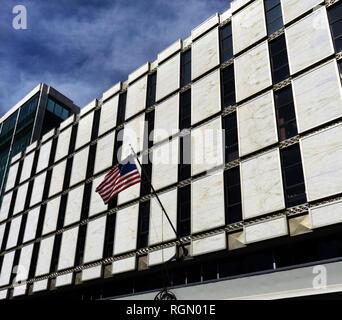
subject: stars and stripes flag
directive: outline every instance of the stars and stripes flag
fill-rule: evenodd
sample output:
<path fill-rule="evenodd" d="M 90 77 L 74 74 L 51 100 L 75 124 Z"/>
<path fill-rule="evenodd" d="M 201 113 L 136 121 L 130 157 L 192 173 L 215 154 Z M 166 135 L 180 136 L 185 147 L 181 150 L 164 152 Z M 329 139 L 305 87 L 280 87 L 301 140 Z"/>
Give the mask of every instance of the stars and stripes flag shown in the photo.
<path fill-rule="evenodd" d="M 96 189 L 96 191 L 102 198 L 105 204 L 106 204 L 117 195 L 124 190 L 140 182 L 141 182 L 141 178 L 132 155 L 131 155 L 107 173 L 104 179 L 101 183 Z"/>

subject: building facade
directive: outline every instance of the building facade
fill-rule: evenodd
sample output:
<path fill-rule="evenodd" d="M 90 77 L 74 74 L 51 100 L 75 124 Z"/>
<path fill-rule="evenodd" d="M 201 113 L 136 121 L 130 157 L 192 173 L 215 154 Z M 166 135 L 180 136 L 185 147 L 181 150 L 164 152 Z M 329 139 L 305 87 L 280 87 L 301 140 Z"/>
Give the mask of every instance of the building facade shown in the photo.
<path fill-rule="evenodd" d="M 264 299 L 297 297 L 341 291 L 342 235 L 342 94 L 341 90 L 342 26 L 342 1 L 297 0 L 235 0 L 226 12 L 214 15 L 192 31 L 189 38 L 177 41 L 158 55 L 157 61 L 145 64 L 130 74 L 127 81 L 117 84 L 82 109 L 79 115 L 70 117 L 21 154 L 12 159 L 4 199 L 0 212 L 0 295 L 2 299 L 66 297 L 81 299 L 153 299 L 166 284 L 178 299 Z M 133 146 L 143 164 L 143 183 L 132 186 L 105 206 L 95 190 L 109 170 L 130 153 L 129 145 Z M 149 177 L 177 230 L 178 238 L 172 231 L 150 188 Z M 185 256 L 182 246 L 189 250 Z"/>

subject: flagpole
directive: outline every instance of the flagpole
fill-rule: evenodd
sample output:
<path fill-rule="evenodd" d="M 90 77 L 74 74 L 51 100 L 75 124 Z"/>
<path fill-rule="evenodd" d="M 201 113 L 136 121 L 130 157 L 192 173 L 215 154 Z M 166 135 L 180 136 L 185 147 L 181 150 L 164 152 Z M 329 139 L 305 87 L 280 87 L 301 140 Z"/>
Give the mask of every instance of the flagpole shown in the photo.
<path fill-rule="evenodd" d="M 153 186 L 151 181 L 145 172 L 136 153 L 130 143 L 129 145 L 138 163 L 145 178 L 149 183 L 151 187 L 152 191 L 156 198 L 159 204 L 169 223 L 172 229 L 176 236 L 177 240 L 179 240 L 179 236 L 176 230 L 163 205 L 156 191 Z M 187 250 L 184 246 L 180 240 L 180 244 L 183 249 L 185 255 L 187 255 Z"/>

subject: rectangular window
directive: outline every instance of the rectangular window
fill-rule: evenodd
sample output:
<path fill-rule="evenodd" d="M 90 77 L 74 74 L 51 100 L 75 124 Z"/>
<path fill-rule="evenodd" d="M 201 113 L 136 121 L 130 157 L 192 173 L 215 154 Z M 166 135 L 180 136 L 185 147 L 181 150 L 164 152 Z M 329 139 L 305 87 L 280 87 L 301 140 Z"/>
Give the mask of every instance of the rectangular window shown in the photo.
<path fill-rule="evenodd" d="M 342 49 L 342 4 L 341 2 L 336 5 L 333 6 L 328 9 L 328 14 L 330 25 L 333 40 L 335 47 L 335 51 L 339 53 Z"/>
<path fill-rule="evenodd" d="M 290 75 L 288 59 L 287 50 L 286 46 L 285 35 L 283 35 L 268 43 L 269 45 L 271 58 L 271 62 L 273 82 L 275 84 L 287 79 Z"/>
<path fill-rule="evenodd" d="M 145 122 L 147 125 L 147 137 L 145 137 L 144 142 L 144 149 L 151 148 L 153 145 L 153 136 L 154 124 L 155 116 L 155 112 L 154 110 L 145 114 Z"/>
<path fill-rule="evenodd" d="M 341 80 L 342 78 L 342 62 L 341 60 L 338 64 L 340 76 Z"/>
<path fill-rule="evenodd" d="M 221 59 L 221 63 L 223 63 L 229 60 L 233 57 L 233 53 L 232 34 L 232 28 L 231 23 L 228 24 L 220 29 L 220 41 Z"/>
<path fill-rule="evenodd" d="M 144 154 L 142 160 L 142 166 L 143 174 L 142 172 L 141 177 L 142 183 L 141 181 L 140 196 L 142 197 L 148 195 L 151 191 L 151 183 L 152 167 L 152 163 L 150 159 L 151 155 L 149 154 Z"/>
<path fill-rule="evenodd" d="M 267 23 L 268 35 L 270 35 L 277 31 L 283 27 L 283 23 L 281 7 L 280 0 L 265 0 L 265 4 L 266 16 Z"/>
<path fill-rule="evenodd" d="M 190 128 L 191 124 L 191 89 L 188 90 L 180 94 L 180 120 L 179 118 L 180 130 L 182 130 L 188 128 Z"/>
<path fill-rule="evenodd" d="M 126 103 L 127 96 L 127 92 L 123 92 L 125 93 L 120 94 L 119 99 L 118 109 L 117 120 L 117 126 L 118 126 L 123 123 L 125 119 Z"/>
<path fill-rule="evenodd" d="M 239 167 L 235 167 L 235 168 L 228 170 L 224 172 L 225 186 L 226 210 L 226 224 L 230 224 L 242 221 L 242 208 L 241 201 L 240 176 L 240 172 Z"/>
<path fill-rule="evenodd" d="M 178 178 L 179 176 L 179 181 L 182 181 L 187 179 L 191 177 L 191 135 L 189 134 L 183 137 L 180 137 L 179 142 L 180 152 L 179 173 Z"/>
<path fill-rule="evenodd" d="M 236 112 L 235 112 L 228 115 L 223 118 L 223 126 L 225 134 L 225 163 L 230 162 L 235 160 L 239 158 L 238 144 L 238 140 L 237 123 Z"/>
<path fill-rule="evenodd" d="M 281 90 L 275 92 L 275 101 L 277 117 L 278 127 L 278 132 L 280 141 L 285 140 L 297 135 L 298 131 L 297 130 L 296 118 L 295 114 L 293 98 L 292 87 L 288 86 Z"/>
<path fill-rule="evenodd" d="M 177 224 L 178 224 L 177 228 L 178 234 L 181 238 L 185 236 L 190 235 L 191 229 L 191 224 L 190 226 L 191 218 L 191 186 L 189 185 L 178 189 L 178 215 Z"/>
<path fill-rule="evenodd" d="M 183 87 L 185 86 L 191 82 L 191 49 L 186 51 L 181 55 L 181 87 Z"/>
<path fill-rule="evenodd" d="M 301 157 L 300 151 L 299 144 L 294 145 L 289 147 L 281 150 L 281 157 L 283 176 L 284 185 L 286 201 L 287 207 L 290 207 L 306 203 L 306 197 L 304 179 Z"/>
<path fill-rule="evenodd" d="M 222 102 L 222 107 L 225 108 L 235 105 L 236 101 L 235 92 L 234 68 L 233 64 L 229 66 L 222 70 L 221 75 L 221 82 Z"/>
<path fill-rule="evenodd" d="M 147 99 L 146 106 L 147 108 L 154 105 L 156 100 L 156 84 L 157 74 L 155 71 L 154 73 L 148 76 L 147 95 Z"/>
<path fill-rule="evenodd" d="M 137 248 L 139 249 L 144 248 L 148 246 L 148 239 L 149 227 L 150 207 L 150 201 L 140 202 L 139 212 L 138 233 L 138 239 Z"/>

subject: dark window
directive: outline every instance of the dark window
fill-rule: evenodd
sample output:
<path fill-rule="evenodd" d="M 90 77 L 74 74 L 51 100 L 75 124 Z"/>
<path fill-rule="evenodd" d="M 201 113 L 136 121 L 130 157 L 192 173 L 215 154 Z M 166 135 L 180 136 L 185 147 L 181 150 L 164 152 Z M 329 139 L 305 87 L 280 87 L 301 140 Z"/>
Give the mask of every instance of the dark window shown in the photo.
<path fill-rule="evenodd" d="M 148 246 L 149 225 L 150 211 L 150 201 L 140 202 L 139 212 L 138 233 L 138 241 L 137 245 L 138 249 L 144 248 Z"/>
<path fill-rule="evenodd" d="M 123 123 L 125 119 L 126 104 L 127 92 L 123 92 L 125 93 L 120 94 L 119 99 L 118 111 L 117 120 L 117 126 Z"/>
<path fill-rule="evenodd" d="M 181 54 L 181 87 L 183 87 L 190 83 L 191 81 L 191 49 Z"/>
<path fill-rule="evenodd" d="M 214 262 L 210 261 L 202 264 L 202 275 L 203 281 L 218 279 L 218 272 L 217 263 L 212 263 Z"/>
<path fill-rule="evenodd" d="M 147 124 L 147 128 L 144 130 L 147 130 L 147 135 L 144 140 L 144 149 L 151 148 L 153 145 L 153 136 L 154 124 L 155 116 L 155 112 L 154 110 L 145 114 L 145 124 Z"/>
<path fill-rule="evenodd" d="M 238 159 L 239 155 L 238 148 L 238 138 L 237 125 L 236 112 L 235 112 L 228 115 L 223 118 L 223 126 L 225 134 L 225 161 L 226 163 L 234 160 Z"/>
<path fill-rule="evenodd" d="M 178 189 L 178 217 L 177 221 L 178 223 L 177 231 L 179 236 L 181 237 L 189 235 L 191 231 L 190 221 L 191 201 L 191 186 L 189 185 Z"/>
<path fill-rule="evenodd" d="M 222 70 L 221 75 L 221 81 L 222 101 L 222 107 L 225 108 L 235 105 L 236 101 L 235 92 L 234 71 L 234 67 L 235 66 L 231 65 Z"/>
<path fill-rule="evenodd" d="M 280 141 L 285 140 L 297 135 L 298 131 L 297 130 L 296 118 L 295 114 L 293 98 L 292 90 L 291 86 L 287 86 L 287 87 L 281 90 L 275 92 L 275 102 L 277 114 L 278 128 L 279 137 Z"/>
<path fill-rule="evenodd" d="M 342 78 L 342 62 L 341 60 L 338 64 L 340 75 L 341 80 Z"/>
<path fill-rule="evenodd" d="M 227 61 L 233 57 L 233 53 L 232 34 L 232 28 L 231 23 L 227 24 L 227 25 L 220 29 L 220 36 L 221 56 L 221 63 L 223 63 Z"/>
<path fill-rule="evenodd" d="M 338 4 L 328 9 L 328 14 L 330 25 L 333 40 L 335 47 L 335 51 L 339 53 L 342 49 L 342 3 L 338 3 Z"/>
<path fill-rule="evenodd" d="M 229 224 L 237 222 L 242 221 L 242 212 L 241 199 L 240 178 L 240 174 L 239 167 L 235 167 L 235 168 L 225 171 L 224 177 L 225 181 L 225 186 L 226 208 L 226 223 Z"/>
<path fill-rule="evenodd" d="M 157 74 L 155 71 L 154 73 L 148 76 L 147 96 L 147 100 L 146 105 L 147 108 L 154 105 L 156 100 L 156 84 Z"/>
<path fill-rule="evenodd" d="M 151 191 L 151 183 L 152 167 L 152 163 L 150 157 L 152 156 L 149 154 L 144 154 L 142 160 L 142 167 L 143 173 L 141 174 L 141 178 L 142 182 L 141 183 L 140 196 L 142 197 L 149 194 Z"/>
<path fill-rule="evenodd" d="M 302 165 L 300 150 L 299 146 L 300 145 L 297 144 L 281 150 L 281 155 L 283 176 L 285 193 L 287 207 L 290 207 L 302 204 L 306 202 L 306 197 L 304 179 Z"/>
<path fill-rule="evenodd" d="M 275 84 L 284 80 L 289 77 L 290 73 L 289 68 L 287 52 L 285 38 L 284 34 L 269 43 L 271 59 L 273 82 Z"/>
<path fill-rule="evenodd" d="M 265 5 L 266 15 L 268 34 L 270 35 L 272 34 L 283 27 L 283 23 L 281 7 L 280 0 L 265 0 Z"/>
<path fill-rule="evenodd" d="M 188 128 L 191 126 L 191 89 L 188 90 L 180 94 L 180 117 L 179 122 L 180 130 Z"/>
<path fill-rule="evenodd" d="M 185 180 L 191 177 L 191 138 L 190 134 L 187 135 L 183 137 L 180 137 L 179 141 L 180 147 L 180 154 L 179 171 L 178 180 L 181 181 Z"/>

